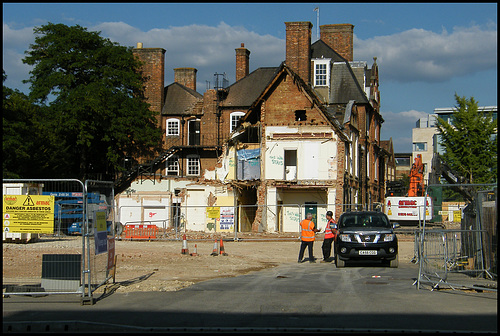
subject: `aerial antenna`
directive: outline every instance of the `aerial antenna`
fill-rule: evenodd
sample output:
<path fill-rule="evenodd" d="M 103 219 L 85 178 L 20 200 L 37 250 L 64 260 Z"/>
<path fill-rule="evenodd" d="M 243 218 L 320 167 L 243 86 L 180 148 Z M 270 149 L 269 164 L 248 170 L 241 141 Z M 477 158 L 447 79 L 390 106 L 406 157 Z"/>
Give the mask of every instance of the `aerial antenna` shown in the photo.
<path fill-rule="evenodd" d="M 317 13 L 317 23 L 316 36 L 316 40 L 319 40 L 319 14 L 320 14 L 319 10 L 319 6 L 314 9 L 314 11 L 318 12 Z"/>

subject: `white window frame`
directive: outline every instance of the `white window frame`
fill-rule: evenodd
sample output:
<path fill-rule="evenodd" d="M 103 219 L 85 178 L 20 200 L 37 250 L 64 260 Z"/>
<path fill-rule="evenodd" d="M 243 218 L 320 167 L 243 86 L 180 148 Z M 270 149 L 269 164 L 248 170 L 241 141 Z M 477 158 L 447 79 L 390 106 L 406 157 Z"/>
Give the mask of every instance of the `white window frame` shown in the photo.
<path fill-rule="evenodd" d="M 189 176 L 199 176 L 200 174 L 200 159 L 199 155 L 188 155 L 187 158 L 187 168 L 186 175 Z"/>
<path fill-rule="evenodd" d="M 179 136 L 180 134 L 180 123 L 179 119 L 173 118 L 171 118 L 166 120 L 166 136 Z M 175 133 L 170 133 L 171 128 L 169 127 L 169 123 L 174 123 L 176 124 L 177 132 Z"/>
<path fill-rule="evenodd" d="M 316 59 L 318 60 L 314 60 L 314 87 L 330 87 L 330 60 L 328 59 Z M 325 76 L 324 81 L 326 82 L 318 84 L 318 81 L 323 79 L 324 78 L 320 79 L 319 76 Z M 324 69 L 319 69 L 323 73 L 318 73 L 318 71 L 317 66 L 320 65 L 324 66 Z"/>
<path fill-rule="evenodd" d="M 179 157 L 176 155 L 172 156 L 166 161 L 166 175 L 169 176 L 178 176 L 179 174 Z M 173 174 L 168 174 L 171 173 L 175 173 L 175 175 Z"/>
<path fill-rule="evenodd" d="M 230 133 L 231 133 L 235 130 L 238 123 L 239 119 L 243 117 L 246 114 L 243 112 L 238 111 L 236 112 L 232 112 L 230 115 Z"/>

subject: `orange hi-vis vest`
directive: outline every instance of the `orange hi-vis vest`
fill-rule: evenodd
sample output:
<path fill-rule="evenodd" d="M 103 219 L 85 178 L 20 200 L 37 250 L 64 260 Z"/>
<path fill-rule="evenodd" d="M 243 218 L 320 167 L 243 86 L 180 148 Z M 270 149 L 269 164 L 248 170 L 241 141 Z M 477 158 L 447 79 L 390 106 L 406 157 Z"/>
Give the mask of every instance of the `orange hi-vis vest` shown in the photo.
<path fill-rule="evenodd" d="M 332 218 L 327 224 L 325 230 L 325 234 L 324 238 L 326 239 L 330 238 L 334 238 L 335 236 L 336 235 L 332 232 L 331 225 L 336 223 L 335 222 Z"/>
<path fill-rule="evenodd" d="M 300 223 L 301 229 L 301 240 L 304 241 L 314 241 L 315 239 L 315 232 L 313 231 L 314 227 L 314 223 L 310 220 L 305 219 Z"/>

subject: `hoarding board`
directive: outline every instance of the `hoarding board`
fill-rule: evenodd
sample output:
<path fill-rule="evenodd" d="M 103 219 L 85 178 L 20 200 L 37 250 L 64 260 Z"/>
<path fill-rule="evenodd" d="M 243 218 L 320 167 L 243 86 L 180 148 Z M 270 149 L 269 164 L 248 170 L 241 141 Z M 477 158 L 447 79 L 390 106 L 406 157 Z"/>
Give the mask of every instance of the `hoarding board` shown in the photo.
<path fill-rule="evenodd" d="M 424 197 L 386 197 L 385 202 L 385 213 L 388 217 L 390 221 L 420 221 L 424 219 Z M 425 206 L 425 217 L 426 221 L 433 219 L 432 202 L 432 198 L 427 197 L 427 202 Z"/>

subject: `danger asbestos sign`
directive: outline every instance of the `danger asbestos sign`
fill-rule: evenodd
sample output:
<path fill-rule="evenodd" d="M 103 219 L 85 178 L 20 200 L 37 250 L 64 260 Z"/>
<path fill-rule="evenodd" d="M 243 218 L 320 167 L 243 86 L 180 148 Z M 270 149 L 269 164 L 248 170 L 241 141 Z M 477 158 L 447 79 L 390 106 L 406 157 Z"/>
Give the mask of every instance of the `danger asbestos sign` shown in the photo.
<path fill-rule="evenodd" d="M 26 233 L 53 233 L 54 227 L 54 196 L 38 195 L 4 195 L 3 200 L 3 232 Z"/>

